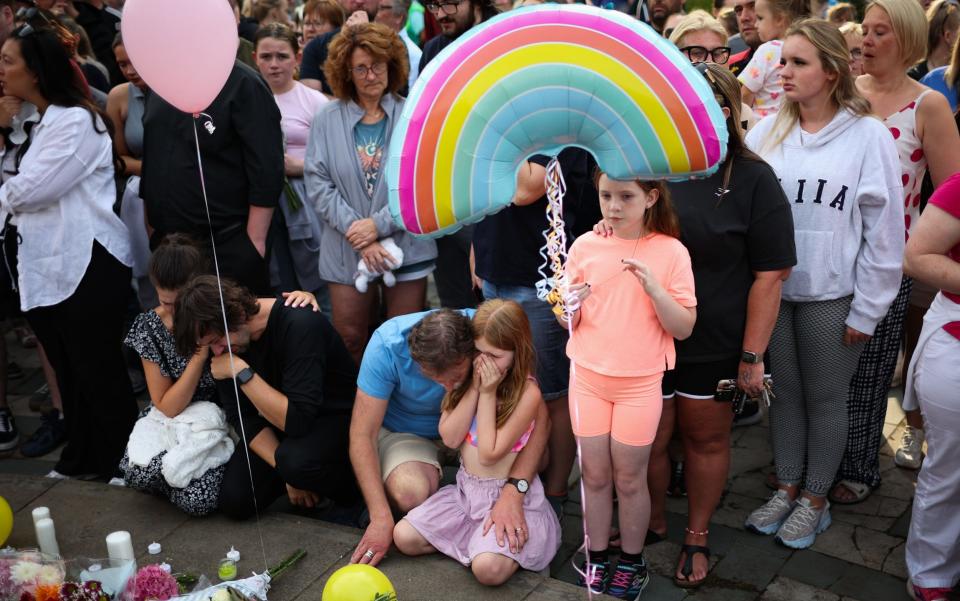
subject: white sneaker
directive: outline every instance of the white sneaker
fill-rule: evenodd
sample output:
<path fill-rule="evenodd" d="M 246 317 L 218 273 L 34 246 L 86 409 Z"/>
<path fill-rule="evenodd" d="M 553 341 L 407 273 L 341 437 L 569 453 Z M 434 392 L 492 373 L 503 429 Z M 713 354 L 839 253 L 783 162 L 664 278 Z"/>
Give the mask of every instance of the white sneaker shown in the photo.
<path fill-rule="evenodd" d="M 62 474 L 55 470 L 52 470 L 44 476 L 47 477 L 45 478 L 66 480 L 71 478 L 69 476 Z"/>
<path fill-rule="evenodd" d="M 124 479 L 117 477 L 113 477 L 108 483 L 108 485 L 122 487 L 126 487 L 126 483 Z"/>
<path fill-rule="evenodd" d="M 794 509 L 795 501 L 791 501 L 786 491 L 782 490 L 777 490 L 764 505 L 752 512 L 745 521 L 745 528 L 755 533 L 768 535 L 776 533 Z"/>
<path fill-rule="evenodd" d="M 795 549 L 804 549 L 810 547 L 814 542 L 817 535 L 825 531 L 831 524 L 830 505 L 827 501 L 821 509 L 816 509 L 806 497 L 800 497 L 795 506 L 794 510 L 781 526 L 776 535 L 775 540 L 788 547 Z"/>
<path fill-rule="evenodd" d="M 901 439 L 901 446 L 896 452 L 894 458 L 895 464 L 903 468 L 912 469 L 916 469 L 920 468 L 923 457 L 922 449 L 925 438 L 924 430 L 907 425 Z"/>

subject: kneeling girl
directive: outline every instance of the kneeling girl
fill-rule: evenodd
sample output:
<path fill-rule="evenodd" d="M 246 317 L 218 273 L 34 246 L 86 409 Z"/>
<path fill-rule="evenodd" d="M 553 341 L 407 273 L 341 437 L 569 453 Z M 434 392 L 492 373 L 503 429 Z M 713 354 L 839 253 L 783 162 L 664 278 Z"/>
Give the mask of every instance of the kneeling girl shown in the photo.
<path fill-rule="evenodd" d="M 517 454 L 524 448 L 535 427 L 548 427 L 534 420 L 543 402 L 539 387 L 534 379 L 535 359 L 529 322 L 520 304 L 495 298 L 479 306 L 473 321 L 474 335 L 478 354 L 474 361 L 472 375 L 459 387 L 444 397 L 439 431 L 445 445 L 460 449 L 461 464 L 456 483 L 443 488 L 396 524 L 393 542 L 406 555 L 420 555 L 439 551 L 470 567 L 480 583 L 493 586 L 502 584 L 520 567 L 538 572 L 549 565 L 560 545 L 560 525 L 546 498 L 540 479 L 534 478 L 525 492 L 523 511 L 528 530 L 527 541 L 516 553 L 507 546 L 501 547 L 486 523 L 505 483 Z M 518 488 L 527 488 L 526 483 L 520 480 Z"/>

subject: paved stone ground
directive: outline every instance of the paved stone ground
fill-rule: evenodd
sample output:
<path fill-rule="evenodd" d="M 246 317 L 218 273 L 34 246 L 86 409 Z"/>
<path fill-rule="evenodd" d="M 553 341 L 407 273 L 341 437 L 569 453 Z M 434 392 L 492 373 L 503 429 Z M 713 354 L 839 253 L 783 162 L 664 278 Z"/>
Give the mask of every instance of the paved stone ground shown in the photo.
<path fill-rule="evenodd" d="M 646 549 L 654 577 L 643 599 L 670 601 L 686 599 L 785 601 L 897 601 L 906 599 L 904 549 L 916 474 L 895 467 L 890 456 L 903 428 L 903 416 L 896 399 L 900 391 L 893 389 L 889 401 L 882 452 L 883 484 L 864 504 L 833 508 L 834 525 L 809 550 L 793 551 L 775 544 L 772 539 L 743 531 L 743 518 L 770 495 L 763 482 L 771 462 L 766 423 L 735 430 L 729 487 L 711 525 L 712 570 L 703 588 L 689 594 L 673 585 L 670 578 L 674 571 L 685 522 L 685 499 L 669 499 L 669 540 Z M 155 539 L 163 544 L 165 557 L 177 568 L 215 574 L 217 561 L 232 544 L 244 552 L 242 571 L 261 569 L 264 563 L 260 549 L 261 534 L 270 565 L 301 546 L 309 552 L 308 559 L 276 585 L 270 601 L 318 599 L 327 576 L 344 561 L 344 556 L 358 541 L 360 532 L 315 519 L 316 515 L 293 511 L 282 501 L 266 511 L 259 529 L 252 523 L 236 524 L 218 516 L 198 520 L 186 517 L 162 501 L 132 491 L 95 483 L 50 480 L 40 477 L 52 468 L 57 452 L 32 461 L 11 453 L 0 455 L 0 494 L 9 500 L 17 513 L 11 544 L 24 547 L 34 544 L 29 509 L 42 505 L 51 506 L 64 555 L 104 555 L 104 535 L 115 529 L 131 530 L 138 553 Z M 403 600 L 476 599 L 585 599 L 585 592 L 570 585 L 576 575 L 570 562 L 583 537 L 579 505 L 571 500 L 566 507 L 561 550 L 550 569 L 552 579 L 543 574 L 521 573 L 500 589 L 486 589 L 476 584 L 466 569 L 440 557 L 411 559 L 392 555 L 382 566 Z M 10 400 L 20 428 L 27 435 L 39 425 L 39 417 L 28 410 L 27 399 L 43 382 L 34 351 L 22 351 L 12 337 L 7 337 L 11 355 L 26 371 L 24 378 L 11 383 Z"/>

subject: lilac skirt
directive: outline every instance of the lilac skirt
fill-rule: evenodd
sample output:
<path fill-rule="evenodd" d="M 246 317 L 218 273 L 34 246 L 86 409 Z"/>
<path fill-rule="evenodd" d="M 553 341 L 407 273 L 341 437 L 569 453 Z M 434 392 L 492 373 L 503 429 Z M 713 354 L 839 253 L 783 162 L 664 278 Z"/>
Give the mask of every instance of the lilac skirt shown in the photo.
<path fill-rule="evenodd" d="M 526 570 L 541 571 L 549 565 L 560 546 L 561 532 L 559 521 L 546 498 L 539 478 L 534 478 L 524 499 L 523 510 L 530 538 L 519 553 L 512 553 L 507 545 L 499 547 L 492 528 L 484 537 L 483 525 L 499 496 L 506 479 L 479 478 L 471 475 L 461 466 L 457 474 L 456 484 L 445 486 L 419 506 L 407 514 L 405 519 L 433 546 L 440 552 L 457 560 L 468 567 L 474 558 L 481 553 L 495 553 L 510 557 Z"/>

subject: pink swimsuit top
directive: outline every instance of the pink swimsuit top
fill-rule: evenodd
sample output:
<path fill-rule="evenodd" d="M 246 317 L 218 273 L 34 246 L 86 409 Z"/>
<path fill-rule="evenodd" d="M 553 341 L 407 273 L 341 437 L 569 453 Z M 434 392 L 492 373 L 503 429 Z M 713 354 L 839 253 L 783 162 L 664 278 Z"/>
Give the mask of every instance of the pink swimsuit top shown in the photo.
<path fill-rule="evenodd" d="M 528 428 L 514 445 L 510 452 L 514 453 L 519 453 L 526 445 L 535 427 L 536 420 L 532 420 Z M 465 441 L 470 443 L 473 447 L 478 447 L 477 420 L 475 414 L 470 429 L 465 437 Z M 536 382 L 534 376 L 528 376 L 529 380 Z"/>

